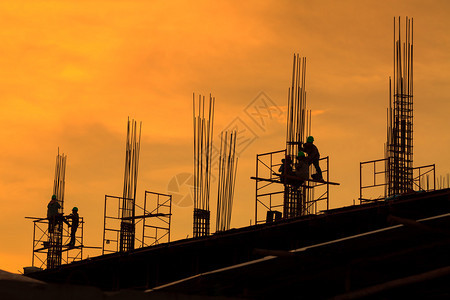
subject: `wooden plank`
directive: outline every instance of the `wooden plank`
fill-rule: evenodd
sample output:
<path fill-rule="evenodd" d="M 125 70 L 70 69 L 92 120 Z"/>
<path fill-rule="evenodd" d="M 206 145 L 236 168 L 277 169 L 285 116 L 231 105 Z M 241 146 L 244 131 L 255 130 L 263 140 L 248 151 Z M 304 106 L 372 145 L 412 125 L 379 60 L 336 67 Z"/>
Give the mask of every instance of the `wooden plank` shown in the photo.
<path fill-rule="evenodd" d="M 306 179 L 298 179 L 300 178 L 296 176 L 286 175 L 285 174 L 285 178 L 296 180 L 299 180 L 311 182 L 321 183 L 333 185 L 340 185 L 340 183 L 332 182 L 328 182 L 324 180 L 318 181 L 320 180 Z"/>
<path fill-rule="evenodd" d="M 295 176 L 285 175 L 285 178 L 301 181 L 305 181 L 312 182 L 327 184 L 334 185 L 340 185 L 340 183 L 333 182 L 321 181 L 310 179 L 299 179 L 299 177 Z M 275 183 L 279 183 L 283 184 L 282 180 L 270 179 L 254 177 L 249 177 L 254 180 L 271 182 Z M 278 176 L 280 175 L 275 173 L 273 173 Z"/>

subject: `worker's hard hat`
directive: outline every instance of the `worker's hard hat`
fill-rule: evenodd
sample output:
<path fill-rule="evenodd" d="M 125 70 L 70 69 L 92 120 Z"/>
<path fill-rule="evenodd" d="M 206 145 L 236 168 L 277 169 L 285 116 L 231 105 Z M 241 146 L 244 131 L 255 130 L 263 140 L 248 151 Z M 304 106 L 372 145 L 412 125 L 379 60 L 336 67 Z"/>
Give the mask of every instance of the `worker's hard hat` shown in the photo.
<path fill-rule="evenodd" d="M 307 142 L 312 143 L 314 142 L 314 137 L 312 136 L 308 136 L 307 138 Z"/>
<path fill-rule="evenodd" d="M 57 199 L 56 195 L 52 195 L 52 200 L 56 200 Z"/>
<path fill-rule="evenodd" d="M 78 208 L 77 207 L 73 207 L 72 211 L 78 211 Z"/>
<path fill-rule="evenodd" d="M 301 151 L 299 151 L 297 157 L 305 157 L 305 153 Z"/>

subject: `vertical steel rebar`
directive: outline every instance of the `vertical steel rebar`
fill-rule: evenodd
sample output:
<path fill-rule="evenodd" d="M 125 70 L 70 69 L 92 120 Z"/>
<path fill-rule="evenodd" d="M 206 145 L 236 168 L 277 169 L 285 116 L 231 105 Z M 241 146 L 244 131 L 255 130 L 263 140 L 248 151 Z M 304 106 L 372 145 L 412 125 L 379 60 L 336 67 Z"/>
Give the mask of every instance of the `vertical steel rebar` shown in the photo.
<path fill-rule="evenodd" d="M 199 95 L 198 102 L 199 100 L 198 112 L 195 108 L 195 93 L 193 99 L 194 147 L 194 208 L 193 229 L 194 237 L 209 235 L 209 229 L 210 217 L 209 204 L 212 163 L 213 135 L 214 109 L 215 99 L 210 95 L 207 107 L 204 96 Z"/>
<path fill-rule="evenodd" d="M 389 80 L 389 108 L 388 127 L 386 152 L 387 168 L 388 196 L 405 193 L 413 189 L 413 93 L 413 82 L 412 78 L 413 62 L 413 35 L 412 20 L 406 18 L 405 23 L 405 36 L 403 44 L 402 42 L 400 17 L 398 20 L 398 31 L 396 27 L 396 20 L 394 17 L 394 62 L 393 87 L 391 87 L 391 80 Z"/>
<path fill-rule="evenodd" d="M 121 219 L 120 238 L 119 248 L 121 252 L 125 252 L 134 249 L 135 243 L 135 206 L 137 186 L 139 159 L 142 122 L 139 123 L 139 136 L 138 133 L 137 121 L 128 119 L 127 126 L 127 132 L 125 158 L 124 183 L 123 186 L 122 209 Z M 119 205 L 119 216 L 120 214 L 120 203 Z"/>

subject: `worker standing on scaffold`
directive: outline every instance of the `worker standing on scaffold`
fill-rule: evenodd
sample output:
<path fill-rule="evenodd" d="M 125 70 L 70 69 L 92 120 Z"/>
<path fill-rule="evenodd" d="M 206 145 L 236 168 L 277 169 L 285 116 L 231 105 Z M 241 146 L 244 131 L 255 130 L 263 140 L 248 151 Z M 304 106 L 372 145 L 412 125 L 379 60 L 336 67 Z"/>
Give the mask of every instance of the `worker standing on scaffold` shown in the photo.
<path fill-rule="evenodd" d="M 70 215 L 66 216 L 64 221 L 71 229 L 71 237 L 70 241 L 67 245 L 68 247 L 73 248 L 75 245 L 75 240 L 76 240 L 75 236 L 79 223 L 78 207 L 73 207 L 72 212 Z M 71 220 L 71 224 L 66 220 L 70 219 Z"/>
<path fill-rule="evenodd" d="M 307 142 L 302 144 L 300 148 L 300 149 L 308 154 L 307 158 L 308 164 L 309 165 L 313 164 L 316 170 L 316 174 L 312 174 L 311 176 L 313 180 L 319 181 L 323 181 L 322 172 L 319 164 L 320 154 L 317 147 L 313 144 L 314 140 L 313 136 L 308 136 L 307 138 Z"/>
<path fill-rule="evenodd" d="M 305 153 L 301 151 L 299 151 L 297 155 L 297 161 L 295 165 L 295 176 L 297 179 L 296 187 L 297 189 L 302 185 L 303 185 L 304 181 L 309 179 L 309 166 L 306 156 L 305 158 Z"/>
<path fill-rule="evenodd" d="M 282 163 L 278 171 L 279 171 L 280 175 L 280 180 L 284 183 L 288 183 L 289 181 L 290 180 L 286 180 L 286 176 L 293 176 L 294 174 L 293 172 L 292 161 L 291 157 L 288 155 L 284 158 L 286 159 L 282 159 Z"/>
<path fill-rule="evenodd" d="M 61 207 L 56 197 L 56 195 L 52 195 L 52 197 L 50 201 L 47 206 L 47 218 L 49 221 L 49 233 L 54 231 L 55 225 L 59 225 L 60 222 L 62 218 L 61 217 L 61 213 L 60 215 L 59 210 Z"/>

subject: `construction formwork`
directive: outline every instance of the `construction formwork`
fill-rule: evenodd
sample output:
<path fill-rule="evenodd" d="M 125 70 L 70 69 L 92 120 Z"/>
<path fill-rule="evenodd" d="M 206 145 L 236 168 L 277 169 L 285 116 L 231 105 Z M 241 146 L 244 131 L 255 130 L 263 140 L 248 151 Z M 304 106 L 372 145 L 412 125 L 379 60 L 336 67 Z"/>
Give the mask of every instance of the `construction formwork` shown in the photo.
<path fill-rule="evenodd" d="M 66 226 L 64 222 L 60 221 L 51 224 L 47 218 L 32 218 L 34 224 L 33 229 L 33 249 L 32 266 L 44 269 L 52 269 L 64 264 L 72 263 L 83 259 L 83 250 L 84 246 L 83 241 L 83 229 L 84 221 L 81 216 L 79 220 L 79 225 L 75 237 L 76 239 L 75 246 L 71 247 L 67 246 L 71 237 L 70 235 L 71 231 L 70 227 Z"/>

